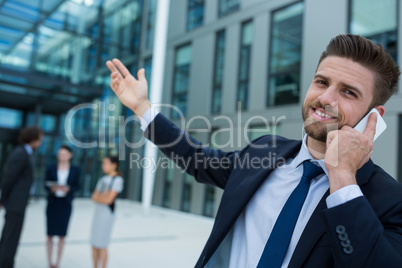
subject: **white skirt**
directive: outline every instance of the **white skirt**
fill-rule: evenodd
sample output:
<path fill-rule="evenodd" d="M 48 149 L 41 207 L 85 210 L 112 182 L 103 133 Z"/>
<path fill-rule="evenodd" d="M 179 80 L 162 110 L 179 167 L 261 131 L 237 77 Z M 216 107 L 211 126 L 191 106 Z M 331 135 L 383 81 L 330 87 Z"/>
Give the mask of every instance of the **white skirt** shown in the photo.
<path fill-rule="evenodd" d="M 98 248 L 107 248 L 109 243 L 113 224 L 114 220 L 114 213 L 112 213 L 110 207 L 107 205 L 96 203 L 95 213 L 92 226 L 91 241 L 91 246 Z"/>

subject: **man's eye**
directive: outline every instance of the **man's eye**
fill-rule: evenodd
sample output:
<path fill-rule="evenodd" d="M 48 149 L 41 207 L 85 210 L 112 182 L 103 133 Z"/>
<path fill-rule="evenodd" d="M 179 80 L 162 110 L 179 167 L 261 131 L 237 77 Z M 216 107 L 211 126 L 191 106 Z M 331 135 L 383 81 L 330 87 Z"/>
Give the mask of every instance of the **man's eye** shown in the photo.
<path fill-rule="evenodd" d="M 326 81 L 321 80 L 317 80 L 316 83 L 324 85 L 328 84 L 325 82 Z"/>
<path fill-rule="evenodd" d="M 350 90 L 346 90 L 345 93 L 352 96 L 356 97 L 357 96 L 354 92 Z"/>

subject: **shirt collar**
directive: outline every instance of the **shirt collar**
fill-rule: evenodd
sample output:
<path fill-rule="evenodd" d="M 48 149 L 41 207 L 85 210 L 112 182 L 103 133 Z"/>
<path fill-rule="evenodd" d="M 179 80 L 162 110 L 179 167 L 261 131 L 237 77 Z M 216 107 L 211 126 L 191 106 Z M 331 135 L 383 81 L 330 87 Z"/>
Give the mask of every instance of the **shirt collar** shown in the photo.
<path fill-rule="evenodd" d="M 28 154 L 28 155 L 32 155 L 33 154 L 33 150 L 31 146 L 27 144 L 24 144 L 24 147 L 26 151 Z"/>
<path fill-rule="evenodd" d="M 320 166 L 328 177 L 328 172 L 325 166 L 325 164 L 324 159 L 314 159 L 310 153 L 307 146 L 307 134 L 303 137 L 302 145 L 299 152 L 293 161 L 293 164 L 297 167 L 305 161 L 309 161 L 315 164 Z"/>

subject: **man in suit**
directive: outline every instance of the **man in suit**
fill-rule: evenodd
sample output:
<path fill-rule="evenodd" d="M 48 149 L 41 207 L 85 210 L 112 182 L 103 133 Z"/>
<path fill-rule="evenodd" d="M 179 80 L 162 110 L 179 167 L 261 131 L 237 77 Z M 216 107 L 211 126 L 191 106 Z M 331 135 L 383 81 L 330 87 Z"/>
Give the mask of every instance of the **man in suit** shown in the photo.
<path fill-rule="evenodd" d="M 14 149 L 7 160 L 1 183 L 1 190 L 0 207 L 4 206 L 6 212 L 4 225 L 0 242 L 0 267 L 7 268 L 14 266 L 14 260 L 23 224 L 26 206 L 27 205 L 31 186 L 33 179 L 33 167 L 32 159 L 34 150 L 38 148 L 41 144 L 43 134 L 40 128 L 35 127 L 28 127 L 22 130 L 18 138 L 21 145 Z"/>
<path fill-rule="evenodd" d="M 134 78 L 120 61 L 115 59 L 106 63 L 111 71 L 111 87 L 122 102 L 140 117 L 145 136 L 158 146 L 169 157 L 178 159 L 177 163 L 198 181 L 214 185 L 224 189 L 212 232 L 195 267 L 402 267 L 402 186 L 370 160 L 377 118 L 375 114 L 370 115 L 366 129 L 361 134 L 353 128 L 374 106 L 383 117 L 385 110 L 384 105 L 396 90 L 400 72 L 391 57 L 383 48 L 360 36 L 348 34 L 334 37 L 321 55 L 313 80 L 305 97 L 302 112 L 306 134 L 303 141 L 290 140 L 277 136 L 263 136 L 253 141 L 240 151 L 226 152 L 205 147 L 175 126 L 161 114 L 152 115 L 151 105 L 147 97 L 147 84 L 143 69 L 138 72 L 138 80 Z M 300 193 L 300 186 L 311 169 L 322 170 L 311 177 L 302 201 L 294 201 L 295 192 Z M 277 240 L 279 230 L 290 221 L 286 217 L 295 218 L 295 222 L 291 230 L 285 229 Z M 296 205 L 301 206 L 297 214 L 287 212 Z M 274 253 L 285 245 L 284 255 Z M 288 241 L 283 244 L 284 236 L 289 236 Z M 292 205 L 287 204 L 293 199 Z"/>

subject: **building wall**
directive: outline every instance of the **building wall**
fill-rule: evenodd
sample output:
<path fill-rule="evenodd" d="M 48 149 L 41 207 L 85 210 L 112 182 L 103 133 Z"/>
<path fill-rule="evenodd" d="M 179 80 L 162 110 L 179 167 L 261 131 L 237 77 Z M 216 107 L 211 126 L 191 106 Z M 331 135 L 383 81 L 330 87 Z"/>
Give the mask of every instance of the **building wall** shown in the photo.
<path fill-rule="evenodd" d="M 170 103 L 172 94 L 175 58 L 175 50 L 178 46 L 188 43 L 192 44 L 192 55 L 189 90 L 188 95 L 188 113 L 186 117 L 186 123 L 194 116 L 204 116 L 211 124 L 212 128 L 220 129 L 231 127 L 226 120 L 215 120 L 217 115 L 211 115 L 211 92 L 212 92 L 215 39 L 216 31 L 226 29 L 226 41 L 222 104 L 222 111 L 220 115 L 224 115 L 232 120 L 234 129 L 233 134 L 234 143 L 224 150 L 234 150 L 242 148 L 246 143 L 244 132 L 245 125 L 250 118 L 256 115 L 260 115 L 268 119 L 271 123 L 281 117 L 286 117 L 280 121 L 280 134 L 288 138 L 299 139 L 303 137 L 301 106 L 314 74 L 320 54 L 325 48 L 330 39 L 338 34 L 347 33 L 348 29 L 348 16 L 349 0 L 330 1 L 326 0 L 304 0 L 304 6 L 301 73 L 301 90 L 299 103 L 266 108 L 267 81 L 269 62 L 269 53 L 271 21 L 271 12 L 296 1 L 280 0 L 242 0 L 240 10 L 221 18 L 217 18 L 217 0 L 205 0 L 204 25 L 186 33 L 187 0 L 171 1 L 165 78 L 164 101 Z M 394 177 L 397 178 L 400 159 L 398 151 L 399 119 L 402 109 L 400 105 L 402 96 L 400 89 L 386 106 L 386 113 L 384 118 L 388 125 L 387 131 L 376 141 L 372 159 Z M 236 96 L 241 30 L 241 23 L 249 19 L 253 19 L 254 31 L 251 60 L 249 100 L 249 109 L 241 113 L 236 112 Z M 202 214 L 205 187 L 194 183 L 191 198 L 191 213 Z M 172 189 L 172 197 L 171 208 L 180 209 L 180 203 L 182 192 L 183 177 L 177 174 Z M 154 205 L 161 205 L 165 172 L 157 172 L 154 201 Z M 191 128 L 205 128 L 205 121 L 200 119 L 192 121 Z M 203 142 L 210 142 L 208 133 L 201 132 L 196 135 Z M 215 195 L 215 213 L 222 194 L 222 190 L 216 190 Z M 399 37 L 399 51 L 402 51 L 402 43 Z M 229 133 L 224 133 L 221 138 L 229 138 Z M 169 116 L 170 112 L 165 109 L 164 113 Z M 258 124 L 256 119 L 250 123 Z M 176 124 L 180 125 L 180 121 L 176 120 Z"/>

